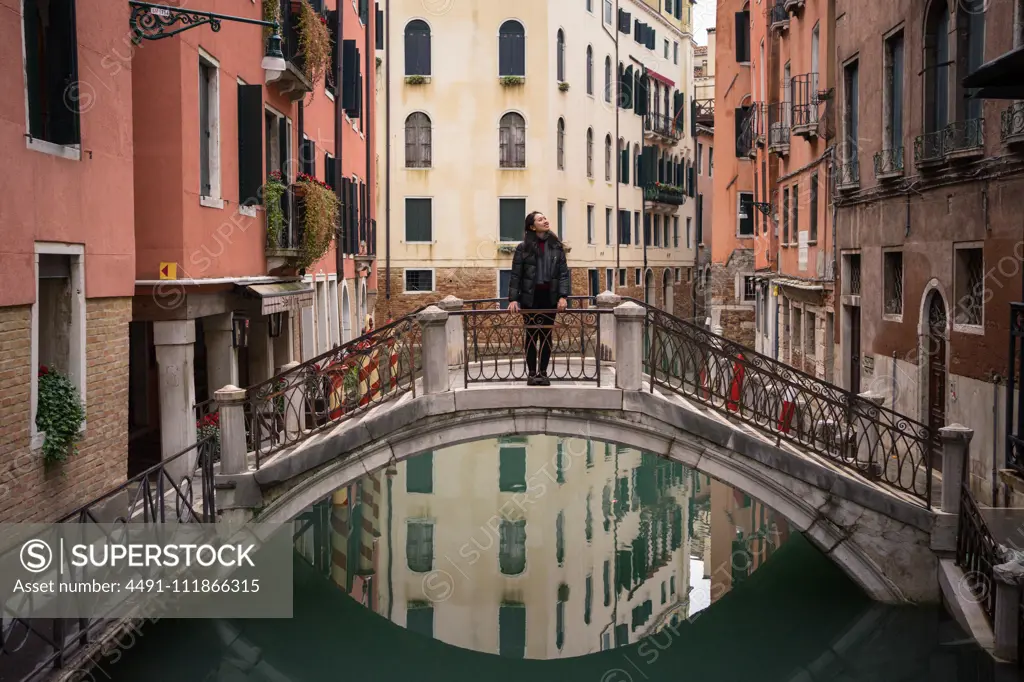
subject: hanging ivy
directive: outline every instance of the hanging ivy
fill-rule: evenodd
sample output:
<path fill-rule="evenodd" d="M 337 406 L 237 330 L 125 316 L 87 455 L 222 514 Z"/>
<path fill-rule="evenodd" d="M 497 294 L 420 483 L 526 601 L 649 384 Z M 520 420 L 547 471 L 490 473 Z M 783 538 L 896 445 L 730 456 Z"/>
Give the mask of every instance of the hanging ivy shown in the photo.
<path fill-rule="evenodd" d="M 277 248 L 280 244 L 280 236 L 284 226 L 284 214 L 282 208 L 282 198 L 288 189 L 283 181 L 280 171 L 273 171 L 262 189 L 263 204 L 266 217 L 267 241 L 268 247 Z"/>
<path fill-rule="evenodd" d="M 303 57 L 303 73 L 312 85 L 315 94 L 317 84 L 322 80 L 329 69 L 332 51 L 331 47 L 332 43 L 330 33 L 327 26 L 326 18 L 317 12 L 307 0 L 301 0 L 300 5 L 298 22 L 299 36 L 299 50 Z"/>
<path fill-rule="evenodd" d="M 38 374 L 38 399 L 36 415 L 36 425 L 40 432 L 46 433 L 42 449 L 45 464 L 49 466 L 66 461 L 69 455 L 77 451 L 76 442 L 85 419 L 85 409 L 77 389 L 67 376 L 42 365 Z"/>
<path fill-rule="evenodd" d="M 298 191 L 303 198 L 303 239 L 302 254 L 298 268 L 303 269 L 320 260 L 328 252 L 338 220 L 339 206 L 338 198 L 331 187 L 308 175 L 300 173 L 296 183 Z"/>
<path fill-rule="evenodd" d="M 263 0 L 262 5 L 262 17 L 263 21 L 274 22 L 280 24 L 280 4 L 279 0 Z M 263 27 L 264 41 L 272 35 L 272 27 Z"/>

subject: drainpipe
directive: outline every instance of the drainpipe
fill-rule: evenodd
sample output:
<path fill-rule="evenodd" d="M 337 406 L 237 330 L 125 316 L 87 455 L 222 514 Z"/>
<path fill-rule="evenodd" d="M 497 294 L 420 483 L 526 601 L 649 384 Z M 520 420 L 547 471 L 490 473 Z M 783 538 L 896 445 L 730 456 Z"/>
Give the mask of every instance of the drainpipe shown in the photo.
<path fill-rule="evenodd" d="M 366 238 L 367 256 L 371 248 L 371 237 L 369 233 L 370 221 L 370 214 L 376 212 L 371 209 L 371 199 L 376 193 L 371 191 L 371 180 L 375 181 L 371 176 L 371 157 L 372 113 L 375 113 L 376 106 L 371 113 L 371 102 L 376 102 L 372 95 L 375 90 L 375 78 L 370 78 L 371 72 L 375 77 L 373 41 L 371 43 L 371 20 L 375 23 L 375 16 L 371 19 L 371 13 L 374 9 L 367 0 L 367 19 L 364 30 L 365 34 L 365 54 L 366 88 L 362 110 L 365 153 L 365 191 L 366 195 L 365 206 L 365 213 L 362 217 L 364 229 L 361 234 Z M 359 299 L 360 291 L 358 273 L 354 268 L 353 282 L 356 288 L 357 311 L 359 307 Z M 363 310 L 363 316 L 369 314 L 369 310 Z M 359 320 L 358 324 L 363 325 L 365 320 Z"/>
<path fill-rule="evenodd" d="M 991 498 L 993 507 L 998 506 L 997 502 L 998 496 L 998 478 L 997 474 L 998 450 L 998 430 L 997 426 L 998 408 L 998 397 L 999 387 L 1002 382 L 1002 377 L 997 374 L 993 376 L 992 429 L 992 461 L 991 484 Z"/>
<path fill-rule="evenodd" d="M 334 161 L 335 167 L 335 193 L 340 206 L 345 210 L 347 198 L 343 196 L 342 189 L 343 165 L 342 161 L 343 147 L 343 127 L 345 114 L 342 101 L 344 64 L 342 46 L 343 42 L 344 6 L 340 1 L 337 5 L 338 20 L 336 33 L 339 53 L 338 66 L 335 76 L 336 91 L 335 102 L 335 116 L 334 125 L 335 147 Z M 344 242 L 347 237 L 340 225 L 336 230 L 337 237 L 335 258 L 336 271 L 339 277 L 344 278 Z M 343 214 L 338 220 L 343 224 Z"/>
<path fill-rule="evenodd" d="M 621 168 L 615 179 L 615 219 L 619 224 L 615 237 L 616 263 L 616 271 L 620 268 L 621 262 L 620 257 L 621 225 L 620 190 Z M 614 144 L 616 151 L 620 135 L 621 97 L 622 84 L 621 80 L 617 79 L 618 83 L 616 88 L 615 109 L 615 140 Z M 619 59 L 619 38 L 620 32 L 618 23 L 619 19 L 619 4 L 616 0 L 613 15 L 614 45 L 615 49 L 614 68 L 618 69 Z M 617 163 L 622 164 L 621 152 Z"/>
<path fill-rule="evenodd" d="M 390 48 L 390 0 L 385 0 L 385 104 L 386 108 L 385 117 L 385 131 L 386 135 L 385 156 L 385 264 L 385 292 L 386 308 L 390 317 L 391 284 L 390 271 L 390 239 L 391 193 L 391 120 L 390 113 L 391 109 Z"/>
<path fill-rule="evenodd" d="M 897 385 L 896 374 L 896 370 L 897 354 L 895 350 L 892 354 L 891 389 L 891 409 L 896 410 Z"/>

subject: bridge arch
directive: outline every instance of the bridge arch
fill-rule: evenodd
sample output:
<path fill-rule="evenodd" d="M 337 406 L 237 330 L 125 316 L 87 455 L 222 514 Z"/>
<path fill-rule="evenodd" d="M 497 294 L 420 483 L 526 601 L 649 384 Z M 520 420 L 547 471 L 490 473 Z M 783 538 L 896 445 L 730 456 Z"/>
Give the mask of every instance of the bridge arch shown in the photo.
<path fill-rule="evenodd" d="M 873 599 L 886 602 L 928 602 L 937 600 L 936 558 L 929 544 L 934 513 L 867 482 L 740 428 L 712 414 L 659 394 L 586 387 L 553 387 L 543 390 L 546 407 L 536 407 L 537 392 L 517 387 L 458 389 L 447 393 L 404 398 L 307 440 L 292 451 L 279 455 L 251 474 L 260 492 L 258 521 L 286 522 L 335 490 L 389 465 L 426 451 L 501 436 L 542 434 L 607 442 L 657 454 L 718 479 L 779 512 L 828 556 Z"/>

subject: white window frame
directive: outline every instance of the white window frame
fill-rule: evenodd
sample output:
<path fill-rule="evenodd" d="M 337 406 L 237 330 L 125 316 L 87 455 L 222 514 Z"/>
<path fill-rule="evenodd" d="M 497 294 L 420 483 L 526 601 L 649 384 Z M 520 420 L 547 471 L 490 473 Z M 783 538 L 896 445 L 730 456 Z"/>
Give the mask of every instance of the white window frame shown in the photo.
<path fill-rule="evenodd" d="M 635 282 L 634 286 L 641 286 L 642 280 L 641 268 L 634 268 L 634 282 Z"/>
<path fill-rule="evenodd" d="M 884 321 L 903 322 L 903 315 L 906 310 L 907 302 L 907 293 L 905 289 L 906 275 L 906 253 L 903 246 L 896 246 L 892 247 L 883 247 L 881 260 L 881 316 Z M 886 302 L 885 298 L 886 294 L 886 254 L 890 253 L 900 253 L 902 259 L 900 288 L 902 297 L 901 302 L 901 311 L 899 314 L 887 313 L 885 308 Z M 862 258 L 861 265 L 861 272 L 862 292 L 864 285 L 864 262 Z M 949 314 L 948 308 L 946 313 Z"/>
<path fill-rule="evenodd" d="M 946 312 L 951 316 L 953 331 L 968 334 L 985 335 L 985 318 L 986 284 L 987 276 L 983 275 L 981 298 L 982 302 L 981 309 L 981 320 L 980 324 L 955 323 L 958 304 L 956 298 L 958 286 L 957 277 L 957 264 L 958 252 L 964 250 L 981 250 L 983 273 L 985 260 L 984 241 L 953 243 L 953 265 L 952 269 L 953 279 L 952 295 L 950 301 L 950 310 Z"/>
<path fill-rule="evenodd" d="M 327 288 L 328 286 L 328 347 L 340 346 L 342 342 L 341 337 L 340 310 L 340 303 L 339 290 L 337 276 L 328 276 Z"/>
<path fill-rule="evenodd" d="M 757 233 L 755 222 L 753 214 L 751 215 L 752 233 L 748 235 L 741 234 L 741 224 L 742 218 L 740 212 L 742 194 L 746 194 L 750 196 L 751 211 L 755 210 L 753 206 L 754 197 L 753 192 L 739 191 L 736 194 L 736 203 L 735 207 L 736 221 L 735 236 L 739 239 L 752 239 L 756 237 Z"/>
<path fill-rule="evenodd" d="M 200 186 L 200 205 L 212 208 L 223 209 L 224 203 L 222 196 L 221 177 L 221 125 L 219 101 L 220 91 L 220 65 L 218 60 L 200 47 L 198 51 L 200 65 L 204 65 L 212 69 L 211 91 L 208 95 L 209 103 L 210 129 L 211 133 L 209 155 L 210 171 L 210 195 L 204 195 Z"/>
<path fill-rule="evenodd" d="M 403 197 L 402 207 L 403 213 L 403 220 L 402 231 L 403 243 L 412 245 L 433 244 L 437 243 L 434 227 L 435 221 L 435 209 L 432 196 L 411 195 Z M 404 238 L 407 236 L 407 226 L 408 214 L 406 208 L 406 201 L 404 201 L 410 199 L 425 199 L 430 201 L 431 231 L 431 239 L 428 241 L 409 241 Z"/>
<path fill-rule="evenodd" d="M 403 294 L 408 295 L 414 295 L 431 294 L 436 293 L 436 275 L 435 268 L 431 267 L 416 267 L 412 268 L 403 268 L 403 280 L 402 282 Z M 431 289 L 428 291 L 409 291 L 406 289 L 407 281 L 407 273 L 411 271 L 429 271 L 431 274 Z"/>
<path fill-rule="evenodd" d="M 509 240 L 503 240 L 501 236 L 501 200 L 505 199 L 509 199 L 513 200 L 518 199 L 525 200 L 528 204 L 529 197 L 522 195 L 502 195 L 497 197 L 498 201 L 498 219 L 495 224 L 496 230 L 496 240 L 498 244 L 509 244 L 518 243 L 521 239 Z M 529 210 L 527 210 L 527 216 L 529 214 Z M 527 204 L 527 209 L 530 207 Z"/>
<path fill-rule="evenodd" d="M 529 54 L 528 34 L 527 23 L 522 19 L 516 16 L 508 16 L 501 19 L 497 22 L 496 40 L 495 47 L 495 62 L 497 78 L 499 80 L 504 77 L 500 72 L 500 44 L 501 26 L 508 21 L 516 21 L 523 27 L 524 52 L 524 73 L 520 77 L 526 80 L 529 70 L 529 64 L 528 60 Z M 432 57 L 431 70 L 433 70 L 433 59 Z M 525 121 L 525 114 L 518 112 L 523 116 Z"/>
<path fill-rule="evenodd" d="M 29 423 L 30 429 L 30 450 L 36 450 L 42 447 L 46 434 L 38 430 L 35 420 L 38 402 L 39 330 L 39 258 L 41 254 L 64 255 L 69 256 L 70 266 L 71 305 L 69 340 L 68 378 L 77 389 L 83 405 L 87 406 L 86 315 L 84 245 L 52 242 L 34 242 L 35 299 L 31 308 L 31 344 L 29 373 L 30 393 Z M 83 421 L 80 433 L 85 432 L 87 422 Z"/>
<path fill-rule="evenodd" d="M 587 243 L 590 245 L 596 245 L 596 236 L 594 220 L 595 209 L 595 205 L 587 203 Z"/>
<path fill-rule="evenodd" d="M 603 0 L 603 20 L 606 25 L 614 25 L 615 22 L 614 9 L 612 0 Z"/>
<path fill-rule="evenodd" d="M 519 109 L 508 109 L 501 112 L 498 117 L 495 130 L 498 144 L 494 148 L 497 153 L 496 167 L 499 171 L 508 172 L 520 172 L 529 169 L 529 152 L 530 148 L 529 139 L 529 121 L 525 113 Z M 501 165 L 500 146 L 500 140 L 501 120 L 507 113 L 515 113 L 521 116 L 523 120 L 524 133 L 526 141 L 524 147 L 524 162 L 522 166 L 510 166 L 506 167 Z M 432 151 L 432 163 L 433 161 L 433 149 Z"/>
<path fill-rule="evenodd" d="M 606 268 L 605 273 L 605 286 L 608 291 L 615 291 L 615 285 L 614 268 Z"/>

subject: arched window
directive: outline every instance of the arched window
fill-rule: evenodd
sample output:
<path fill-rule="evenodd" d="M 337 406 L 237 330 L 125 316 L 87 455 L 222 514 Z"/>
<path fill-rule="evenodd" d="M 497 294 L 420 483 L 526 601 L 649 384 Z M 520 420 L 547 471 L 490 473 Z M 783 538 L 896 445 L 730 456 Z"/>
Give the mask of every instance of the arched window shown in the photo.
<path fill-rule="evenodd" d="M 407 24 L 405 30 L 405 75 L 422 75 L 427 76 L 431 74 L 431 36 L 429 27 L 424 20 L 414 19 Z"/>
<path fill-rule="evenodd" d="M 610 135 L 606 135 L 605 146 L 605 180 L 611 182 L 611 166 L 612 144 Z"/>
<path fill-rule="evenodd" d="M 963 79 L 983 64 L 984 60 L 985 0 L 960 0 L 957 4 L 957 72 L 956 78 L 957 94 L 955 100 L 958 104 L 957 120 L 964 123 L 982 117 L 982 99 L 970 97 L 971 91 L 965 91 L 962 87 Z M 975 146 L 975 142 L 980 143 L 980 127 L 972 124 L 967 127 L 977 127 L 977 140 L 965 140 L 968 146 Z M 964 132 L 974 133 L 974 130 Z"/>
<path fill-rule="evenodd" d="M 564 150 L 565 130 L 564 118 L 559 118 L 557 122 L 557 131 L 556 140 L 557 152 L 556 161 L 558 170 L 565 170 L 565 154 Z"/>
<path fill-rule="evenodd" d="M 605 65 L 604 96 L 604 101 L 610 103 L 612 100 L 613 89 L 612 80 L 612 64 L 610 56 L 606 56 Z"/>
<path fill-rule="evenodd" d="M 405 140 L 406 168 L 430 168 L 432 164 L 432 135 L 431 122 L 428 116 L 422 112 L 413 112 L 407 117 L 405 125 Z"/>
<path fill-rule="evenodd" d="M 525 31 L 522 24 L 515 20 L 507 20 L 501 26 L 499 32 L 499 76 L 525 76 Z"/>
<path fill-rule="evenodd" d="M 499 132 L 499 166 L 503 168 L 524 168 L 526 164 L 526 129 L 524 117 L 516 112 L 508 112 L 501 118 Z"/>
<path fill-rule="evenodd" d="M 936 132 L 945 128 L 949 121 L 949 112 L 948 108 L 950 72 L 948 68 L 949 54 L 948 28 L 949 24 L 949 15 L 946 0 L 934 0 L 928 11 L 925 24 L 925 62 L 924 67 L 925 79 L 925 113 L 924 120 L 926 133 Z"/>
<path fill-rule="evenodd" d="M 593 51 L 592 47 L 588 45 L 586 52 L 586 91 L 588 95 L 593 95 Z"/>
<path fill-rule="evenodd" d="M 565 69 L 565 37 L 563 29 L 559 29 L 557 33 L 556 42 L 556 77 L 559 82 L 563 82 L 566 80 Z"/>
<path fill-rule="evenodd" d="M 588 128 L 586 136 L 586 152 L 587 156 L 586 167 L 587 178 L 593 178 L 593 128 Z"/>

